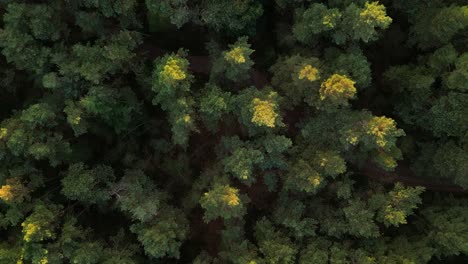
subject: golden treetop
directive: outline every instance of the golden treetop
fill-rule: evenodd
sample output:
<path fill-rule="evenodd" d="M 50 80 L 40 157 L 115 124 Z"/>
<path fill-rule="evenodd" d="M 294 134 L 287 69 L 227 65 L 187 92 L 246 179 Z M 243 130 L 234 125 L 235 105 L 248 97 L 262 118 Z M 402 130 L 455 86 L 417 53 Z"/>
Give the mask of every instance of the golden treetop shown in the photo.
<path fill-rule="evenodd" d="M 367 23 L 370 24 L 375 23 L 379 25 L 387 25 L 391 23 L 392 19 L 386 15 L 385 5 L 381 5 L 377 2 L 371 2 L 373 3 L 366 2 L 364 8 L 360 13 L 360 17 Z"/>
<path fill-rule="evenodd" d="M 238 64 L 242 64 L 246 62 L 245 52 L 244 48 L 240 47 L 235 47 L 229 51 L 225 54 L 225 59 L 230 62 L 232 62 Z"/>
<path fill-rule="evenodd" d="M 310 178 L 308 179 L 309 181 L 313 186 L 314 187 L 318 187 L 316 186 L 320 185 L 321 181 L 321 177 L 317 175 L 315 176 L 308 177 Z"/>
<path fill-rule="evenodd" d="M 8 133 L 8 129 L 6 128 L 0 128 L 0 139 L 2 139 L 6 137 Z"/>
<path fill-rule="evenodd" d="M 355 85 L 354 87 L 355 82 L 345 76 L 338 74 L 334 74 L 323 83 L 322 84 L 320 90 L 320 100 L 324 100 L 327 98 L 331 98 L 332 100 L 349 99 L 355 96 L 356 90 Z"/>
<path fill-rule="evenodd" d="M 338 18 L 339 20 L 340 14 L 338 13 L 331 13 L 324 15 L 322 20 L 322 24 L 328 27 L 329 28 L 334 28 L 336 25 Z"/>
<path fill-rule="evenodd" d="M 1 187 L 0 190 L 0 199 L 6 202 L 20 202 L 28 195 L 28 191 L 27 187 L 24 186 L 18 178 L 10 178 L 6 180 L 6 184 Z"/>
<path fill-rule="evenodd" d="M 30 242 L 32 238 L 35 234 L 39 232 L 40 228 L 41 229 L 39 225 L 37 225 L 34 223 L 26 223 L 28 224 L 22 223 L 23 230 L 24 236 L 23 238 L 25 242 Z"/>
<path fill-rule="evenodd" d="M 275 127 L 275 122 L 278 115 L 275 111 L 276 104 L 270 101 L 266 100 L 262 100 L 258 98 L 254 98 L 252 102 L 253 108 L 253 115 L 251 121 L 256 124 L 260 126 Z"/>
<path fill-rule="evenodd" d="M 14 195 L 13 196 L 12 186 L 7 184 L 8 185 L 3 185 L 0 189 L 0 199 L 1 199 L 8 202 L 9 201 L 11 201 L 13 199 Z"/>
<path fill-rule="evenodd" d="M 223 201 L 227 203 L 226 204 L 232 207 L 240 204 L 240 199 L 238 195 L 238 190 L 234 188 L 230 187 L 226 187 L 228 188 L 225 188 L 225 192 L 222 197 Z"/>
<path fill-rule="evenodd" d="M 164 67 L 163 66 L 162 76 L 166 79 L 177 81 L 183 80 L 186 78 L 186 74 L 182 68 L 181 62 L 178 58 L 170 57 L 167 61 Z"/>
<path fill-rule="evenodd" d="M 299 72 L 299 79 L 306 79 L 310 81 L 314 81 L 318 79 L 319 77 L 319 70 L 311 65 L 305 65 Z"/>
<path fill-rule="evenodd" d="M 376 138 L 376 142 L 378 146 L 383 147 L 385 147 L 387 143 L 386 136 L 390 136 L 395 130 L 396 132 L 396 124 L 394 120 L 393 119 L 382 116 L 383 117 L 374 117 L 369 121 L 368 125 L 369 131 L 368 129 L 367 133 L 372 135 Z"/>

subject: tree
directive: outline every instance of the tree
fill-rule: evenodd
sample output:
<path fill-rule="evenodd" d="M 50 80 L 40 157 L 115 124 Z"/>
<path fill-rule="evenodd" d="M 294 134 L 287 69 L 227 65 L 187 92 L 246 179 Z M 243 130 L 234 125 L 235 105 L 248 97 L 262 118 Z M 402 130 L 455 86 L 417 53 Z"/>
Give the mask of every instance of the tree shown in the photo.
<path fill-rule="evenodd" d="M 241 35 L 246 33 L 252 35 L 255 31 L 255 22 L 263 13 L 263 8 L 261 4 L 254 0 L 241 0 L 234 2 L 227 0 L 204 0 L 202 2 L 200 15 L 201 17 L 201 21 L 209 27 L 218 32 L 222 30 L 226 30 L 226 33 L 234 35 Z M 224 12 L 229 9 L 232 12 Z"/>
<path fill-rule="evenodd" d="M 104 202 L 110 199 L 110 193 L 108 188 L 115 177 L 112 168 L 104 165 L 100 165 L 90 169 L 82 163 L 78 163 L 70 166 L 65 176 L 62 180 L 62 193 L 71 200 L 77 200 L 81 202 L 91 204 Z"/>
<path fill-rule="evenodd" d="M 245 214 L 245 203 L 248 202 L 248 198 L 240 194 L 239 195 L 239 190 L 232 187 L 228 185 L 215 185 L 211 190 L 203 194 L 200 200 L 201 207 L 205 209 L 204 220 L 206 223 L 219 217 L 228 220 L 232 218 L 236 218 L 240 217 Z"/>
<path fill-rule="evenodd" d="M 230 112 L 231 106 L 231 93 L 222 91 L 219 87 L 213 84 L 208 84 L 206 88 L 200 96 L 199 111 L 201 119 L 203 120 L 206 127 L 213 131 L 217 130 L 219 123 L 224 116 Z"/>
<path fill-rule="evenodd" d="M 255 237 L 257 241 L 259 246 L 259 250 L 264 256 L 264 260 L 268 263 L 295 263 L 296 255 L 298 250 L 291 240 L 281 232 L 275 229 L 271 222 L 265 219 L 261 219 L 256 223 L 255 228 Z"/>
<path fill-rule="evenodd" d="M 272 85 L 283 93 L 287 98 L 288 104 L 297 105 L 301 103 L 307 97 L 311 97 L 311 93 L 318 88 L 319 82 L 322 74 L 320 61 L 316 58 L 313 57 L 309 58 L 305 58 L 298 55 L 287 57 L 279 58 L 275 64 L 270 69 L 273 75 L 272 80 Z"/>
<path fill-rule="evenodd" d="M 148 17 L 151 19 L 156 19 L 158 15 L 162 15 L 169 18 L 171 23 L 175 25 L 180 28 L 185 24 L 192 20 L 196 13 L 190 9 L 188 5 L 187 0 L 170 0 L 162 1 L 150 0 L 146 0 L 146 5 L 151 16 Z"/>
<path fill-rule="evenodd" d="M 82 78 L 94 84 L 100 84 L 109 74 L 114 74 L 118 71 L 126 68 L 135 55 L 133 51 L 141 42 L 141 37 L 139 33 L 132 31 L 123 30 L 118 33 L 108 38 L 103 37 L 99 39 L 93 44 L 89 43 L 83 44 L 79 43 L 72 46 L 69 51 L 60 51 L 52 55 L 52 62 L 58 66 L 60 74 L 66 76 L 73 78 Z"/>
<path fill-rule="evenodd" d="M 376 28 L 387 29 L 392 21 L 392 19 L 387 16 L 385 6 L 376 2 L 365 2 L 364 6 L 360 8 L 353 4 L 350 4 L 344 11 L 342 19 L 342 31 L 337 32 L 334 36 L 335 43 L 341 43 L 345 40 L 345 36 L 352 40 L 361 40 L 364 42 L 374 41 L 377 37 L 377 33 Z"/>
<path fill-rule="evenodd" d="M 221 52 L 221 54 L 215 50 L 212 50 L 212 56 L 216 58 L 213 63 L 212 74 L 213 77 L 222 74 L 228 79 L 232 81 L 240 81 L 245 79 L 249 77 L 248 73 L 254 63 L 250 57 L 250 55 L 254 52 L 248 42 L 248 37 L 241 37 L 233 44 L 229 45 L 229 49 L 225 51 Z"/>
<path fill-rule="evenodd" d="M 387 226 L 392 225 L 398 226 L 398 225 L 407 223 L 406 217 L 414 212 L 413 211 L 421 201 L 420 194 L 424 191 L 424 187 L 415 187 L 413 188 L 409 187 L 405 188 L 402 184 L 398 183 L 394 185 L 394 190 L 390 191 L 387 195 L 387 197 L 382 197 L 379 193 L 370 199 L 371 207 L 380 207 L 377 217 L 378 220 L 383 223 Z"/>
<path fill-rule="evenodd" d="M 2 53 L 8 61 L 14 63 L 19 69 L 26 70 L 39 74 L 49 67 L 50 62 L 51 48 L 44 45 L 45 41 L 55 41 L 62 37 L 66 28 L 62 22 L 55 6 L 51 5 L 45 5 L 14 3 L 10 3 L 7 7 L 7 11 L 4 17 L 5 25 L 0 34 Z"/>
<path fill-rule="evenodd" d="M 24 246 L 19 260 L 30 260 L 33 262 L 47 261 L 47 250 L 42 247 L 41 243 L 56 237 L 56 216 L 60 213 L 61 207 L 52 205 L 47 206 L 40 202 L 35 205 L 33 213 L 25 219 L 25 221 L 21 224 L 22 228 L 23 239 Z"/>
<path fill-rule="evenodd" d="M 406 155 L 415 156 L 413 168 L 416 172 L 429 174 L 437 177 L 450 178 L 459 185 L 464 186 L 464 177 L 456 170 L 460 168 L 463 172 L 463 166 L 453 165 L 460 162 L 461 157 L 467 153 L 463 149 L 465 122 L 461 121 L 467 118 L 462 110 L 467 101 L 464 93 L 458 81 L 463 79 L 463 74 L 460 67 L 464 62 L 464 56 L 453 45 L 449 44 L 440 47 L 433 52 L 424 54 L 421 58 L 422 63 L 418 65 L 406 65 L 390 68 L 385 74 L 392 88 L 399 86 L 394 96 L 407 97 L 397 106 L 396 111 L 406 124 L 416 126 L 427 133 L 430 140 L 416 139 L 413 144 L 419 145 L 419 149 L 409 148 L 412 152 Z M 428 163 L 422 165 L 423 161 Z"/>
<path fill-rule="evenodd" d="M 158 258 L 166 256 L 170 257 L 179 258 L 180 254 L 179 249 L 182 242 L 186 237 L 188 231 L 187 220 L 182 217 L 182 212 L 172 208 L 168 207 L 162 210 L 161 209 L 160 217 L 151 222 L 145 223 L 138 223 L 134 224 L 130 227 L 131 231 L 137 235 L 138 239 L 143 246 L 146 253 L 153 258 Z"/>
<path fill-rule="evenodd" d="M 467 112 L 463 111 L 468 105 L 468 96 L 465 94 L 452 92 L 445 96 L 439 98 L 434 104 L 430 110 L 430 116 L 433 121 L 433 130 L 435 135 L 446 136 L 451 136 L 462 137 L 467 130 L 468 126 L 463 120 L 467 120 L 465 119 L 468 118 Z"/>
<path fill-rule="evenodd" d="M 468 182 L 468 178 L 466 177 L 467 165 L 467 161 L 468 157 L 465 150 L 458 146 L 452 141 L 450 141 L 437 148 L 436 152 L 433 157 L 433 163 L 435 168 L 440 175 L 445 178 L 451 178 L 453 182 L 465 188 L 467 187 Z M 458 167 L 453 165 L 458 164 Z"/>
<path fill-rule="evenodd" d="M 447 43 L 460 31 L 467 27 L 468 21 L 466 18 L 467 6 L 449 5 L 444 6 L 438 5 L 430 5 L 425 8 L 421 6 L 416 9 L 410 11 L 413 16 L 413 26 L 411 29 L 412 36 L 411 43 L 417 45 L 422 48 L 427 48 L 436 46 L 440 46 Z"/>
<path fill-rule="evenodd" d="M 353 98 L 356 92 L 356 89 L 354 85 L 356 83 L 345 76 L 343 76 L 338 74 L 334 74 L 322 83 L 319 91 L 319 95 L 320 100 L 324 102 L 325 105 L 329 104 L 330 108 L 342 105 L 348 105 L 347 100 Z"/>
<path fill-rule="evenodd" d="M 329 9 L 325 4 L 315 3 L 308 8 L 304 10 L 296 10 L 295 18 L 296 20 L 293 29 L 294 34 L 297 39 L 302 42 L 307 43 L 313 40 L 313 35 L 319 34 L 323 32 L 327 32 L 332 30 L 337 27 L 341 19 L 342 14 L 339 9 L 333 8 Z"/>
<path fill-rule="evenodd" d="M 248 128 L 249 133 L 253 134 L 260 133 L 279 127 L 284 126 L 281 120 L 281 117 L 279 113 L 279 105 L 281 98 L 275 91 L 268 89 L 258 90 L 252 87 L 245 89 L 234 98 L 235 112 L 238 116 L 239 121 Z"/>
<path fill-rule="evenodd" d="M 326 59 L 331 62 L 329 66 L 331 71 L 341 75 L 348 76 L 352 80 L 356 82 L 356 88 L 359 90 L 364 88 L 368 88 L 371 82 L 371 74 L 370 63 L 364 55 L 362 50 L 357 48 L 350 48 L 344 53 L 334 48 L 326 49 Z"/>
<path fill-rule="evenodd" d="M 224 165 L 225 171 L 234 175 L 234 176 L 247 183 L 251 183 L 255 181 L 252 174 L 253 174 L 254 166 L 259 164 L 263 162 L 264 158 L 262 152 L 256 149 L 241 147 L 235 149 L 231 155 L 224 159 Z"/>
<path fill-rule="evenodd" d="M 159 214 L 161 195 L 154 184 L 149 177 L 139 170 L 135 170 L 133 171 L 127 171 L 122 179 L 111 187 L 112 194 L 116 196 L 118 205 L 121 210 L 127 212 L 131 215 L 131 218 L 142 222 L 147 222 Z"/>
<path fill-rule="evenodd" d="M 27 108 L 8 119 L 4 120 L 1 125 L 1 130 L 0 139 L 2 142 L 2 152 L 6 153 L 10 153 L 14 156 L 19 157 L 32 157 L 37 160 L 41 160 L 48 159 L 52 166 L 56 166 L 65 161 L 71 152 L 69 143 L 63 139 L 63 135 L 59 133 L 55 133 L 51 130 L 58 125 L 56 121 L 57 116 L 54 111 L 56 110 L 45 103 L 32 104 Z"/>
<path fill-rule="evenodd" d="M 436 244 L 437 255 L 450 255 L 465 254 L 468 249 L 465 242 L 466 242 L 467 230 L 463 223 L 466 221 L 467 215 L 465 210 L 466 206 L 463 203 L 455 202 L 455 205 L 451 203 L 455 201 L 445 200 L 447 201 L 440 201 L 438 205 L 428 208 L 421 213 L 425 220 L 424 224 L 430 229 L 428 236 L 432 243 Z M 452 204 L 451 206 L 447 208 L 443 205 L 448 203 L 447 202 Z"/>
<path fill-rule="evenodd" d="M 91 117 L 96 116 L 115 129 L 117 133 L 122 132 L 129 127 L 132 119 L 134 117 L 141 111 L 135 95 L 131 90 L 125 88 L 117 92 L 105 87 L 92 87 L 85 96 L 80 99 L 78 103 L 78 107 L 74 107 L 72 102 L 64 112 L 70 112 L 70 116 L 67 116 L 67 120 L 74 130 L 76 134 L 80 135 L 87 125 L 86 122 L 85 117 Z"/>
<path fill-rule="evenodd" d="M 163 110 L 168 111 L 169 115 L 169 120 L 172 126 L 173 137 L 173 141 L 177 144 L 183 145 L 187 144 L 189 132 L 195 129 L 193 108 L 194 102 L 190 96 L 190 87 L 193 80 L 193 76 L 187 72 L 188 66 L 188 61 L 183 57 L 187 56 L 186 51 L 181 50 L 176 54 L 167 55 L 162 58 L 155 61 L 155 68 L 153 74 L 153 85 L 152 90 L 157 93 L 153 100 L 153 104 L 160 104 Z"/>

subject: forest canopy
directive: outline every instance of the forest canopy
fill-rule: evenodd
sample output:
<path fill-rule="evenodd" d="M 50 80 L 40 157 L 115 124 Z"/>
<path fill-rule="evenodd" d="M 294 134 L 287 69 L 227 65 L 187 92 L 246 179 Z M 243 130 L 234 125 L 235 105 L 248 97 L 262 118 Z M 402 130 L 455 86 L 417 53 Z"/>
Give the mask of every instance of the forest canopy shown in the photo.
<path fill-rule="evenodd" d="M 197 0 L 55 0 L 43 1 L 1 0 L 0 11 L 0 264 L 98 264 L 181 263 L 220 264 L 423 263 L 468 263 L 468 4 L 462 0 Z"/>

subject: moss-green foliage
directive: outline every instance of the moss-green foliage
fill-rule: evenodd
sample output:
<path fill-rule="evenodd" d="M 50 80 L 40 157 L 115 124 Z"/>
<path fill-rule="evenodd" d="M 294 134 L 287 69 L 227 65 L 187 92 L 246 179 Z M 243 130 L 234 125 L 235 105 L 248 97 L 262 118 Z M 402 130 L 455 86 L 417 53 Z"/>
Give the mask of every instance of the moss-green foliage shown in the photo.
<path fill-rule="evenodd" d="M 287 236 L 279 231 L 276 231 L 274 227 L 271 222 L 265 219 L 262 219 L 256 223 L 255 228 L 255 238 L 259 246 L 259 250 L 265 257 L 265 261 L 268 263 L 294 263 L 296 258 L 297 250 L 296 246 L 292 242 Z"/>
<path fill-rule="evenodd" d="M 468 20 L 467 16 L 468 12 L 468 7 L 465 5 L 459 5 L 455 4 L 451 5 L 443 5 L 438 1 L 434 1 L 426 6 L 419 6 L 413 9 L 407 9 L 403 11 L 412 14 L 411 20 L 413 25 L 411 29 L 411 36 L 410 43 L 418 46 L 421 48 L 427 48 L 440 46 L 449 43 L 456 34 L 462 31 L 468 26 Z"/>
<path fill-rule="evenodd" d="M 455 69 L 449 73 L 445 80 L 446 85 L 449 89 L 458 90 L 464 92 L 466 92 L 468 88 L 465 84 L 466 84 L 468 76 L 468 55 L 467 53 L 463 53 L 455 62 Z M 448 57 L 450 60 L 450 55 L 453 55 L 449 53 Z M 446 64 L 453 62 L 451 61 Z"/>
<path fill-rule="evenodd" d="M 406 219 L 421 202 L 420 194 L 423 192 L 424 188 L 420 187 L 416 187 L 412 188 L 410 187 L 406 188 L 398 183 L 394 186 L 394 190 L 390 191 L 385 197 L 381 197 L 381 194 L 378 194 L 371 198 L 372 207 L 380 207 L 378 212 L 377 219 L 381 222 L 388 226 L 392 225 L 396 226 L 407 223 Z"/>
<path fill-rule="evenodd" d="M 103 82 L 107 75 L 114 74 L 123 68 L 127 67 L 131 60 L 136 55 L 131 51 L 136 48 L 140 42 L 140 35 L 136 32 L 123 30 L 118 33 L 108 38 L 103 38 L 99 39 L 93 44 L 88 43 L 84 44 L 76 44 L 72 46 L 65 52 L 61 50 L 52 56 L 52 62 L 57 65 L 61 75 L 65 75 L 71 78 L 82 78 L 93 83 L 98 84 Z"/>
<path fill-rule="evenodd" d="M 273 217 L 275 223 L 284 227 L 289 231 L 292 236 L 298 239 L 302 239 L 306 237 L 312 236 L 316 234 L 315 231 L 317 222 L 314 218 L 308 217 L 305 211 L 306 209 L 306 205 L 298 200 L 291 199 L 282 194 L 279 201 L 278 200 L 278 205 L 274 212 Z"/>
<path fill-rule="evenodd" d="M 148 221 L 155 217 L 159 212 L 161 202 L 162 194 L 158 191 L 156 187 L 149 177 L 139 170 L 135 170 L 131 171 L 126 171 L 125 174 L 120 181 L 111 187 L 111 194 L 116 195 L 118 205 L 121 210 L 130 214 L 132 219 L 138 220 L 142 222 Z"/>
<path fill-rule="evenodd" d="M 313 40 L 312 36 L 324 32 L 330 31 L 337 27 L 342 15 L 339 9 L 333 8 L 329 9 L 326 5 L 318 3 L 313 4 L 306 9 L 298 9 L 296 15 L 296 20 L 293 29 L 294 34 L 297 39 L 302 42 L 306 43 Z"/>
<path fill-rule="evenodd" d="M 204 0 L 202 2 L 200 14 L 200 20 L 209 27 L 218 32 L 225 30 L 227 34 L 236 35 L 240 35 L 243 33 L 251 34 L 255 33 L 255 27 L 257 19 L 263 14 L 263 7 L 257 0 L 241 0 L 237 1 L 221 0 Z"/>
<path fill-rule="evenodd" d="M 179 258 L 180 254 L 179 248 L 183 240 L 185 239 L 188 232 L 187 220 L 183 218 L 183 214 L 181 211 L 168 207 L 161 212 L 161 216 L 156 220 L 144 224 L 142 223 L 138 223 L 131 226 L 131 231 L 137 235 L 139 241 L 143 246 L 146 253 L 151 257 L 158 258 L 166 256 Z"/>
<path fill-rule="evenodd" d="M 225 159 L 224 162 L 225 171 L 232 174 L 234 177 L 238 178 L 243 181 L 249 183 L 254 181 L 253 174 L 254 166 L 258 164 L 263 162 L 264 157 L 261 151 L 251 148 L 239 147 L 233 150 L 232 154 Z"/>
<path fill-rule="evenodd" d="M 10 3 L 7 8 L 6 13 L 3 18 L 5 25 L 0 34 L 2 53 L 8 61 L 14 63 L 18 69 L 28 70 L 39 73 L 46 69 L 51 55 L 51 48 L 44 45 L 46 41 L 56 41 L 63 37 L 64 31 L 64 27 L 55 5 Z"/>
<path fill-rule="evenodd" d="M 87 117 L 96 117 L 103 121 L 110 126 L 118 133 L 126 130 L 131 125 L 132 119 L 136 117 L 140 109 L 140 105 L 137 101 L 135 94 L 128 88 L 124 88 L 120 91 L 116 91 L 109 88 L 101 87 L 92 87 L 85 96 L 80 99 L 78 103 L 83 112 L 83 119 Z M 72 115 L 66 117 L 72 127 L 80 125 L 82 116 L 78 114 L 74 116 Z M 74 129 L 76 134 L 77 131 Z"/>
<path fill-rule="evenodd" d="M 442 177 L 452 179 L 456 183 L 461 186 L 465 188 L 468 184 L 468 177 L 466 177 L 466 173 L 468 169 L 468 157 L 466 149 L 460 148 L 462 147 L 456 145 L 452 140 L 438 147 L 432 159 L 435 169 Z"/>
<path fill-rule="evenodd" d="M 223 138 L 222 145 L 218 154 L 222 159 L 222 163 L 224 167 L 224 171 L 240 180 L 245 184 L 250 185 L 256 181 L 258 177 L 258 169 L 262 170 L 279 168 L 283 169 L 287 167 L 284 155 L 292 145 L 292 143 L 290 139 L 284 136 L 270 135 L 259 138 L 257 142 L 246 141 L 242 141 L 237 137 L 227 138 Z"/>
<path fill-rule="evenodd" d="M 430 109 L 430 117 L 433 121 L 433 131 L 436 136 L 448 136 L 463 137 L 468 129 L 468 124 L 464 121 L 468 120 L 468 113 L 465 111 L 468 106 L 468 95 L 463 93 L 450 92 L 445 96 L 439 98 Z"/>
<path fill-rule="evenodd" d="M 22 263 L 131 264 L 156 263 L 238 264 L 339 263 L 463 263 L 468 253 L 468 200 L 463 197 L 468 187 L 468 105 L 467 4 L 460 0 L 389 1 L 347 0 L 269 0 L 82 0 L 18 1 L 0 1 L 0 257 L 0 264 Z"/>
<path fill-rule="evenodd" d="M 89 169 L 83 163 L 78 163 L 70 166 L 65 177 L 62 180 L 62 193 L 68 198 L 72 200 L 77 200 L 86 203 L 99 203 L 110 199 L 110 194 L 108 190 L 110 184 L 115 177 L 112 168 L 108 166 L 102 165 Z"/>
<path fill-rule="evenodd" d="M 200 116 L 206 127 L 215 132 L 218 128 L 219 123 L 225 115 L 229 113 L 232 107 L 231 102 L 231 93 L 222 91 L 219 87 L 213 84 L 208 84 L 200 96 L 199 109 Z"/>
<path fill-rule="evenodd" d="M 150 26 L 154 23 L 161 22 L 156 20 L 160 16 L 168 17 L 171 23 L 175 25 L 179 28 L 181 27 L 192 19 L 192 17 L 197 14 L 191 10 L 188 5 L 187 0 L 162 0 L 164 1 L 156 0 L 146 0 L 145 2 L 149 13 L 151 14 L 148 18 L 149 20 L 153 20 L 156 22 L 150 21 Z"/>
<path fill-rule="evenodd" d="M 430 240 L 438 246 L 437 255 L 442 256 L 456 254 L 466 254 L 468 250 L 466 242 L 468 231 L 464 224 L 468 216 L 466 210 L 466 206 L 463 201 L 460 202 L 451 199 L 439 202 L 437 205 L 426 209 L 421 213 L 426 221 L 425 226 L 430 230 L 428 236 Z M 450 207 L 446 205 L 451 204 Z"/>
<path fill-rule="evenodd" d="M 41 160 L 48 159 L 51 165 L 56 166 L 66 160 L 67 156 L 70 152 L 70 146 L 68 142 L 63 139 L 63 135 L 58 133 L 54 133 L 50 130 L 58 125 L 55 120 L 57 116 L 51 106 L 46 103 L 38 103 L 30 106 L 14 116 L 2 122 L 1 135 L 0 139 L 2 142 L 0 148 L 4 156 L 10 153 L 15 157 L 31 157 L 37 160 Z"/>

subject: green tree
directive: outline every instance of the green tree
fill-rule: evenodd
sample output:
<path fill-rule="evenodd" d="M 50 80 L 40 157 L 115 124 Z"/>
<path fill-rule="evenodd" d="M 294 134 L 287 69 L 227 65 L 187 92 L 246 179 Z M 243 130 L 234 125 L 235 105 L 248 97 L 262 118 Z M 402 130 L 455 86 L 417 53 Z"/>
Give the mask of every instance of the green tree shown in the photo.
<path fill-rule="evenodd" d="M 204 221 L 208 222 L 215 219 L 219 217 L 228 220 L 232 218 L 237 218 L 243 216 L 246 212 L 245 203 L 248 203 L 248 198 L 245 196 L 239 193 L 239 190 L 228 185 L 215 185 L 211 190 L 203 194 L 200 200 L 200 204 L 205 211 L 204 217 Z"/>
<path fill-rule="evenodd" d="M 377 194 L 373 197 L 372 197 L 370 202 L 372 207 L 380 207 L 377 217 L 378 220 L 388 226 L 392 225 L 397 226 L 401 224 L 406 224 L 407 222 L 406 218 L 413 213 L 413 211 L 421 201 L 420 194 L 424 191 L 424 187 L 404 187 L 402 184 L 398 183 L 394 185 L 394 189 L 384 196 L 381 194 Z"/>
<path fill-rule="evenodd" d="M 161 210 L 159 217 L 148 223 L 138 223 L 134 224 L 130 227 L 131 231 L 137 235 L 138 239 L 143 246 L 146 253 L 153 258 L 169 257 L 178 258 L 180 257 L 180 253 L 179 249 L 182 243 L 186 238 L 188 231 L 188 225 L 187 220 L 183 217 L 183 213 L 179 210 L 168 207 Z"/>
<path fill-rule="evenodd" d="M 194 11 L 190 9 L 187 0 L 167 0 L 163 1 L 155 0 L 146 0 L 146 5 L 150 14 L 149 19 L 155 19 L 161 15 L 169 18 L 171 23 L 175 25 L 180 28 L 185 24 L 191 21 L 196 15 Z"/>
<path fill-rule="evenodd" d="M 141 43 L 141 37 L 139 32 L 123 30 L 117 34 L 107 37 L 100 38 L 94 44 L 88 43 L 84 44 L 80 43 L 72 46 L 67 50 L 62 50 L 54 54 L 51 59 L 53 63 L 57 65 L 61 75 L 68 76 L 73 79 L 77 78 L 81 78 L 95 84 L 100 84 L 110 75 L 127 68 L 131 64 L 131 60 L 135 57 L 134 49 Z"/>
<path fill-rule="evenodd" d="M 289 238 L 280 231 L 276 230 L 272 223 L 266 219 L 261 219 L 256 223 L 255 228 L 255 237 L 259 246 L 259 250 L 264 256 L 264 260 L 268 263 L 294 263 L 296 259 L 296 255 L 298 251 L 297 247 L 295 246 Z"/>
<path fill-rule="evenodd" d="M 241 0 L 233 2 L 228 0 L 203 0 L 200 9 L 200 19 L 204 24 L 218 32 L 224 31 L 229 34 L 236 35 L 248 34 L 251 35 L 255 32 L 255 24 L 257 20 L 263 13 L 263 7 L 258 1 L 252 0 Z M 226 12 L 226 10 L 230 10 L 230 12 Z"/>
<path fill-rule="evenodd" d="M 110 199 L 111 197 L 109 190 L 110 185 L 115 178 L 113 170 L 110 166 L 100 165 L 90 169 L 82 163 L 78 163 L 70 166 L 65 176 L 62 180 L 62 192 L 67 198 L 89 204 L 100 203 L 104 202 Z"/>
<path fill-rule="evenodd" d="M 280 91 L 287 99 L 287 104 L 296 105 L 302 103 L 305 98 L 312 97 L 312 93 L 318 89 L 322 73 L 320 61 L 316 58 L 313 57 L 309 58 L 305 58 L 298 55 L 287 57 L 279 58 L 275 64 L 270 69 L 273 75 L 272 80 L 272 85 Z"/>
<path fill-rule="evenodd" d="M 146 222 L 158 215 L 161 204 L 161 195 L 157 189 L 153 181 L 140 170 L 135 170 L 131 171 L 127 171 L 122 179 L 111 187 L 112 194 L 116 196 L 118 205 L 121 210 L 130 214 L 131 218 L 142 222 Z"/>
<path fill-rule="evenodd" d="M 161 105 L 162 109 L 168 112 L 169 116 L 169 122 L 171 123 L 174 143 L 182 145 L 186 145 L 190 131 L 195 130 L 194 115 L 194 102 L 190 95 L 190 87 L 194 77 L 188 71 L 189 61 L 183 57 L 187 55 L 185 50 L 180 50 L 177 54 L 166 55 L 162 58 L 156 60 L 153 75 L 153 84 L 152 89 L 156 94 L 153 100 L 153 104 L 157 104 Z"/>
<path fill-rule="evenodd" d="M 215 57 L 211 73 L 213 77 L 223 74 L 226 78 L 232 81 L 241 81 L 245 79 L 249 78 L 249 71 L 254 64 L 254 63 L 250 57 L 250 55 L 255 51 L 250 48 L 251 46 L 248 42 L 248 37 L 241 37 L 233 44 L 229 45 L 229 49 L 220 53 L 215 50 L 212 50 L 212 56 Z"/>
<path fill-rule="evenodd" d="M 219 87 L 213 84 L 207 84 L 207 87 L 203 91 L 200 96 L 199 109 L 200 117 L 203 121 L 206 127 L 212 131 L 216 131 L 220 122 L 224 116 L 230 112 L 231 106 L 231 93 L 222 91 Z"/>

